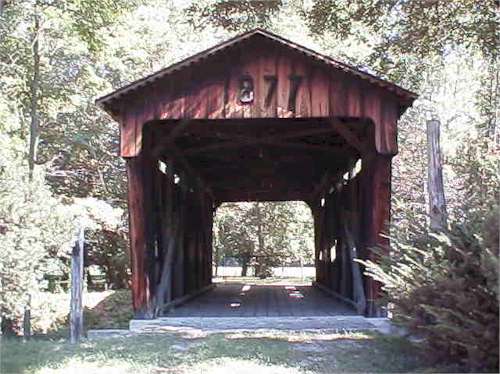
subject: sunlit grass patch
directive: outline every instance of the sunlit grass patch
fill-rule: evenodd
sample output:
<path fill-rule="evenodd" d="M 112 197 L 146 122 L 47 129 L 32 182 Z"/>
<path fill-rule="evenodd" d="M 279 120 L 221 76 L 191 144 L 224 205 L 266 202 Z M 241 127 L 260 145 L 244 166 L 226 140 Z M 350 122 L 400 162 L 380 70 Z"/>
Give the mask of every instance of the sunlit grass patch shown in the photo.
<path fill-rule="evenodd" d="M 304 342 L 317 340 L 326 341 L 333 341 L 345 339 L 352 340 L 362 340 L 373 339 L 374 337 L 373 333 L 363 332 L 351 332 L 347 331 L 343 332 L 333 332 L 295 331 L 271 330 L 259 330 L 255 331 L 249 331 L 230 333 L 225 334 L 225 338 L 230 339 L 261 339 L 280 340 L 288 342 Z"/>
<path fill-rule="evenodd" d="M 289 365 L 267 363 L 256 360 L 246 360 L 226 357 L 226 358 L 206 360 L 187 368 L 186 369 L 186 373 L 221 374 L 283 374 L 308 373 L 308 372 L 300 368 L 287 366 Z"/>

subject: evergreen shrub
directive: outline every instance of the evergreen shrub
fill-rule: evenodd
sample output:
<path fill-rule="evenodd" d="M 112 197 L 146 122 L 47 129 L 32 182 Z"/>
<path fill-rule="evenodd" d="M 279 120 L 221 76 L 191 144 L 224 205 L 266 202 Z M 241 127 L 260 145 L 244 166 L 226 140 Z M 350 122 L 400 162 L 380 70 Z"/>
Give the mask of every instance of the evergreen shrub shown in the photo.
<path fill-rule="evenodd" d="M 413 225 L 407 225 L 405 229 L 392 228 L 391 245 L 391 255 L 384 255 L 378 250 L 381 260 L 378 264 L 368 261 L 364 262 L 367 274 L 383 283 L 387 305 L 391 306 L 394 321 L 408 328 L 410 332 L 425 338 L 429 354 L 440 363 L 461 364 L 464 370 L 498 372 L 499 358 L 499 310 L 498 287 L 499 253 L 498 221 L 499 207 L 492 207 L 486 215 L 460 223 L 452 223 L 450 228 L 438 233 L 426 231 L 421 219 Z"/>

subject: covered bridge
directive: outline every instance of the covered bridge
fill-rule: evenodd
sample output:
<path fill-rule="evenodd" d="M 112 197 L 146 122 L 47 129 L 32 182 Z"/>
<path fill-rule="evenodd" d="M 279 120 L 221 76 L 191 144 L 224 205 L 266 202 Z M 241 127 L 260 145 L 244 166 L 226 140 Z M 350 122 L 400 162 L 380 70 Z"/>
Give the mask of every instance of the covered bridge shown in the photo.
<path fill-rule="evenodd" d="M 194 293 L 212 284 L 212 224 L 215 210 L 222 202 L 300 200 L 309 204 L 314 218 L 316 282 L 355 305 L 359 313 L 374 317 L 379 312 L 374 302 L 380 291 L 380 285 L 365 276 L 353 258 L 371 258 L 370 246 L 388 246 L 387 240 L 380 236 L 390 218 L 391 159 L 397 152 L 397 121 L 417 96 L 412 92 L 263 30 L 258 29 L 243 34 L 119 89 L 97 100 L 98 104 L 120 124 L 120 154 L 127 162 L 133 303 L 137 318 L 153 318 L 162 314 L 164 305 Z"/>

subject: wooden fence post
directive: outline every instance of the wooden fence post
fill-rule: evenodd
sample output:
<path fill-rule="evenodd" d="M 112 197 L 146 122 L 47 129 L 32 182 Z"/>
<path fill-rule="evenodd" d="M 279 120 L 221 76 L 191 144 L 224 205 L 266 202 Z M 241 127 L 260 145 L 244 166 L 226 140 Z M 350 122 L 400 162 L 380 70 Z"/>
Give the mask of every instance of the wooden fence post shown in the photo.
<path fill-rule="evenodd" d="M 440 146 L 440 120 L 432 119 L 427 122 L 427 140 L 428 162 L 428 184 L 429 204 L 430 226 L 431 230 L 440 231 L 447 227 L 446 203 L 443 184 L 442 163 L 442 158 Z"/>
<path fill-rule="evenodd" d="M 82 308 L 83 280 L 83 265 L 84 260 L 83 256 L 84 244 L 84 228 L 80 226 L 77 240 L 72 250 L 71 259 L 71 290 L 70 313 L 70 340 L 71 344 L 75 344 L 79 342 L 83 329 L 83 312 Z"/>
<path fill-rule="evenodd" d="M 27 303 L 24 308 L 23 323 L 23 339 L 26 340 L 30 339 L 32 334 L 31 327 L 31 294 L 29 294 Z"/>

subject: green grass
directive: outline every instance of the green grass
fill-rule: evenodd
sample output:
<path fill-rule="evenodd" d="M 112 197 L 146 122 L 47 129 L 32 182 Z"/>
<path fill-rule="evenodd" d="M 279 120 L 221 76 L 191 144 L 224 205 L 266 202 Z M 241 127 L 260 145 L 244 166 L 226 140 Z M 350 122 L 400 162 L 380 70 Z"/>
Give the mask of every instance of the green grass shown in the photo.
<path fill-rule="evenodd" d="M 72 346 L 63 340 L 34 339 L 25 343 L 17 339 L 2 339 L 0 373 L 135 373 L 249 373 L 253 374 L 363 372 L 412 372 L 425 370 L 419 349 L 404 339 L 363 333 L 343 334 L 297 333 L 260 333 L 247 333 L 216 334 L 203 337 L 180 336 L 175 334 L 141 335 L 84 342 L 78 346 Z"/>
<path fill-rule="evenodd" d="M 46 331 L 48 335 L 34 338 L 27 342 L 13 338 L 2 338 L 0 354 L 0 373 L 36 373 L 41 374 L 86 373 L 189 373 L 272 374 L 358 372 L 411 372 L 434 369 L 424 367 L 419 348 L 403 339 L 364 333 L 335 334 L 303 332 L 279 332 L 275 331 L 203 335 L 194 333 L 175 334 L 141 335 L 84 342 L 74 347 L 60 337 L 67 337 L 67 294 L 48 294 L 43 308 L 37 308 L 38 332 Z M 87 328 L 126 328 L 132 315 L 129 290 L 85 294 L 85 323 Z M 240 282 L 252 284 L 281 284 L 285 282 L 299 283 L 297 279 L 270 278 L 266 279 L 231 277 L 225 282 Z"/>

